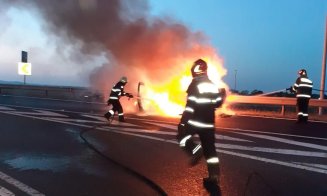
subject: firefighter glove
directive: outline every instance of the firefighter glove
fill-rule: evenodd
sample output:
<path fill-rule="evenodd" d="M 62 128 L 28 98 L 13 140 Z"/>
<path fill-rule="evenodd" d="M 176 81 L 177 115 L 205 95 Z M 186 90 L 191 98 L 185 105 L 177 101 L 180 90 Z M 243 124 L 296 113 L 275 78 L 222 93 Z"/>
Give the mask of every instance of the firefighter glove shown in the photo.
<path fill-rule="evenodd" d="M 129 93 L 126 93 L 126 96 L 129 98 L 133 98 L 133 95 Z"/>

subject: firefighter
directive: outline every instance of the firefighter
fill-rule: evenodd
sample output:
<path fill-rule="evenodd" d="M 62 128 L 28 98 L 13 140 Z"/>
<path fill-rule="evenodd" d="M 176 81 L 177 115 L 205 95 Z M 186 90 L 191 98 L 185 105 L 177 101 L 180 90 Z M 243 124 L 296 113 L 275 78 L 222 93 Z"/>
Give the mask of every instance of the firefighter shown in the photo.
<path fill-rule="evenodd" d="M 218 185 L 219 181 L 219 161 L 216 150 L 215 143 L 215 109 L 222 105 L 224 97 L 216 85 L 213 84 L 209 79 L 207 75 L 207 64 L 203 59 L 199 59 L 193 63 L 191 70 L 193 79 L 187 90 L 187 102 L 178 127 L 177 139 L 181 148 L 191 157 L 190 165 L 192 166 L 198 163 L 204 154 L 206 160 L 209 177 L 203 179 L 204 185 L 207 184 Z M 193 140 L 194 134 L 198 134 L 201 142 L 197 145 Z"/>
<path fill-rule="evenodd" d="M 108 105 L 112 105 L 112 109 L 110 109 L 106 114 L 105 112 L 104 117 L 108 120 L 116 112 L 118 113 L 119 121 L 121 122 L 125 122 L 123 110 L 122 106 L 119 100 L 121 96 L 126 96 L 130 98 L 134 98 L 132 97 L 134 96 L 129 93 L 125 93 L 124 91 L 124 87 L 127 83 L 127 77 L 123 76 L 120 80 L 121 81 L 117 82 L 111 90 L 110 94 L 109 99 L 107 102 Z"/>
<path fill-rule="evenodd" d="M 313 84 L 311 80 L 309 79 L 308 78 L 306 69 L 302 69 L 297 72 L 299 76 L 293 86 L 292 85 L 289 89 L 291 92 L 296 94 L 297 102 L 297 112 L 298 110 L 297 121 L 299 123 L 303 123 L 301 122 L 307 123 L 308 119 L 308 109 L 309 101 L 311 97 Z"/>

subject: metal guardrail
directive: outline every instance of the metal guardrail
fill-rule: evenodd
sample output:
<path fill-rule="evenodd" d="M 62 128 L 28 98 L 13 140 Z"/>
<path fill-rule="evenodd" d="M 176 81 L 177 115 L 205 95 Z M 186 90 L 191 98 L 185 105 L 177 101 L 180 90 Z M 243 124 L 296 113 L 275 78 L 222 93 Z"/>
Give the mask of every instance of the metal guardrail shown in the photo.
<path fill-rule="evenodd" d="M 59 86 L 48 86 L 34 85 L 4 84 L 0 84 L 0 94 L 20 94 L 25 91 L 25 94 L 33 94 L 33 95 L 49 97 L 56 93 L 59 94 L 64 94 L 67 96 L 75 97 L 89 91 L 88 88 L 83 87 L 79 87 Z"/>
<path fill-rule="evenodd" d="M 232 103 L 240 103 L 259 104 L 279 105 L 295 105 L 296 103 L 296 98 L 280 97 L 273 97 L 253 96 L 240 96 L 232 95 L 228 97 L 228 101 Z M 309 104 L 310 106 L 323 107 L 327 107 L 327 99 L 322 100 L 316 99 L 310 99 L 310 103 Z"/>
<path fill-rule="evenodd" d="M 84 87 L 78 87 L 62 86 L 58 86 L 36 85 L 28 85 L 10 84 L 0 84 L 0 89 L 11 89 L 9 88 L 16 89 L 20 89 L 37 90 L 70 90 L 70 91 L 74 89 L 77 90 L 84 90 L 88 88 Z"/>
<path fill-rule="evenodd" d="M 296 98 L 280 97 L 273 97 L 253 96 L 245 96 L 232 95 L 228 96 L 227 101 L 232 104 L 235 103 L 254 104 L 273 105 L 280 105 L 283 107 L 282 108 L 281 112 L 283 116 L 285 113 L 285 107 L 286 105 L 291 106 L 295 106 L 296 104 Z M 316 99 L 310 99 L 309 106 L 318 107 L 322 107 L 327 108 L 327 99 L 322 100 Z"/>
<path fill-rule="evenodd" d="M 60 93 L 74 97 L 82 98 L 84 97 L 80 96 L 86 93 L 90 93 L 89 89 L 85 87 L 52 86 L 30 85 L 26 85 L 4 84 L 0 84 L 0 94 L 7 94 L 8 92 L 3 91 L 14 91 L 19 92 L 20 90 L 27 91 L 35 91 L 42 96 L 48 97 Z M 234 104 L 240 103 L 241 104 L 251 104 L 274 105 L 280 105 L 282 108 L 281 112 L 284 116 L 285 112 L 285 106 L 296 106 L 296 98 L 280 97 L 275 97 L 253 96 L 249 96 L 229 95 L 227 98 L 227 102 Z M 310 99 L 309 106 L 327 108 L 327 99 L 322 100 L 314 99 Z M 10 94 L 14 94 L 14 92 L 10 92 Z M 56 95 L 59 96 L 61 95 Z"/>

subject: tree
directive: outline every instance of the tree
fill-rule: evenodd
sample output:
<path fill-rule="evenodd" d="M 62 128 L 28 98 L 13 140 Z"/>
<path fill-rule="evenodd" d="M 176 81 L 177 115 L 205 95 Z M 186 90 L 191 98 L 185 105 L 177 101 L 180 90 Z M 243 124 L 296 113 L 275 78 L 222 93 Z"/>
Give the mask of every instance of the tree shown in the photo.
<path fill-rule="evenodd" d="M 255 89 L 256 90 L 253 90 L 250 94 L 250 95 L 254 95 L 263 94 L 263 91 Z"/>

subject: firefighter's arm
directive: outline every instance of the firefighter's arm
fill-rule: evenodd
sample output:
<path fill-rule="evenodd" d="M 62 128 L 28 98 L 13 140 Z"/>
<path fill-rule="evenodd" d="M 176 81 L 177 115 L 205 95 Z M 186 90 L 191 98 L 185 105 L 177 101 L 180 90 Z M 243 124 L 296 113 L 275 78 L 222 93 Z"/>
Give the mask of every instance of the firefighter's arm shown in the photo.
<path fill-rule="evenodd" d="M 297 78 L 297 79 L 293 86 L 290 87 L 290 92 L 292 93 L 296 93 L 297 90 L 299 86 L 300 82 L 300 78 Z"/>
<path fill-rule="evenodd" d="M 186 124 L 191 117 L 193 116 L 194 108 L 193 104 L 189 101 L 187 101 L 187 103 L 183 112 L 180 123 L 182 124 Z"/>
<path fill-rule="evenodd" d="M 289 90 L 291 93 L 295 93 L 296 91 L 294 87 L 295 86 L 292 86 L 288 88 L 285 90 Z"/>
<path fill-rule="evenodd" d="M 223 106 L 222 105 L 225 101 L 227 94 L 226 96 L 226 92 L 225 88 L 219 88 L 219 92 L 216 96 L 216 100 L 215 105 L 216 108 Z"/>
<path fill-rule="evenodd" d="M 179 136 L 181 135 L 183 136 L 186 130 L 186 125 L 189 120 L 189 118 L 190 120 L 193 114 L 190 104 L 186 104 L 186 106 L 181 118 L 180 123 L 178 125 L 177 129 L 178 133 L 177 135 L 177 139 L 180 140 Z"/>

